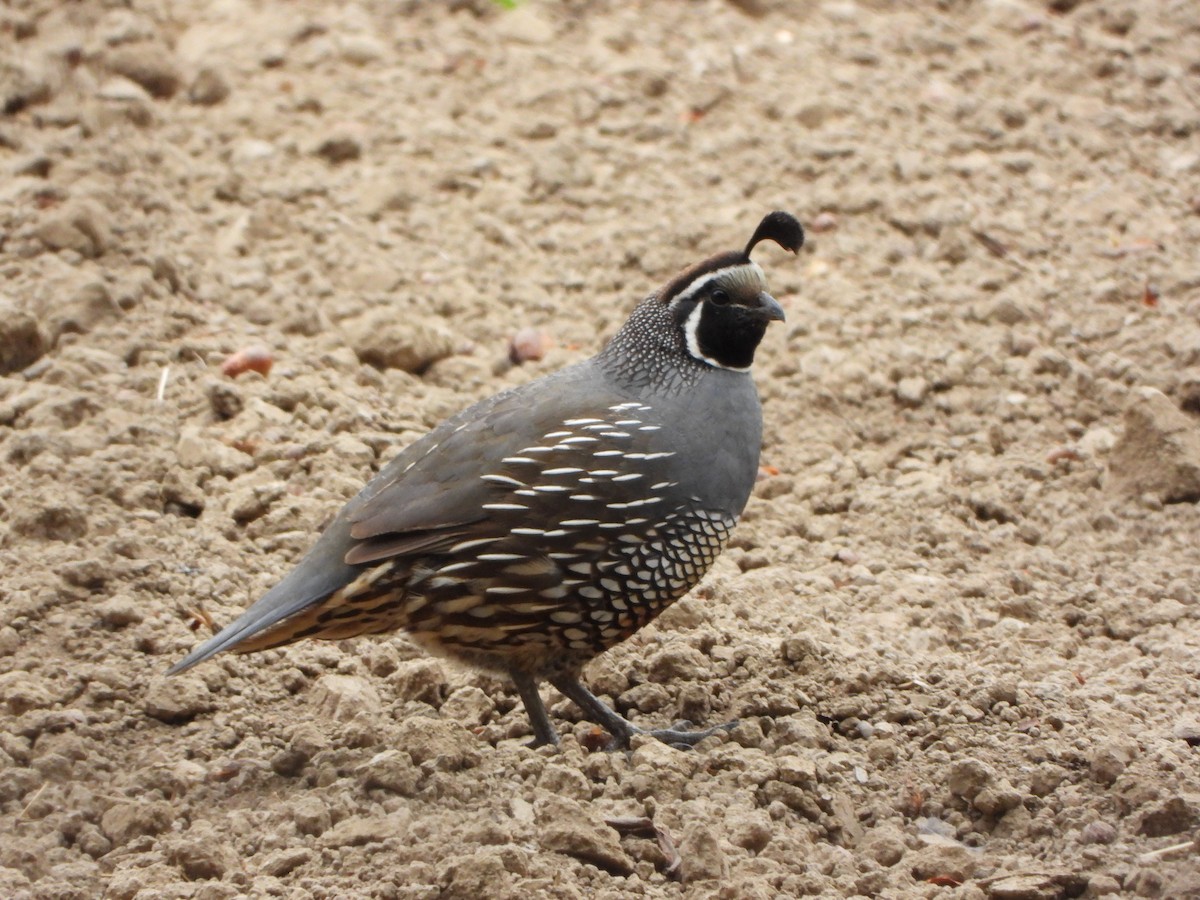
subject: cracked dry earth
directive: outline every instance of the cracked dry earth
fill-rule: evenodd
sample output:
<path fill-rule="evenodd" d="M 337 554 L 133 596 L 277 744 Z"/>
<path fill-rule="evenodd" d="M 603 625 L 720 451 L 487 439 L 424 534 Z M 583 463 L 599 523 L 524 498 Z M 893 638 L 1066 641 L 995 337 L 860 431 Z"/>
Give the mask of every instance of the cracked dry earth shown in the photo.
<path fill-rule="evenodd" d="M 493 3 L 21 0 L 0 8 L 0 897 L 11 898 L 785 898 L 1200 897 L 1200 65 L 1200 22 L 1194 0 L 980 0 L 976 2 L 522 2 L 514 12 Z M 169 681 L 164 669 L 286 573 L 323 523 L 398 448 L 471 401 L 592 353 L 642 296 L 695 258 L 739 245 L 767 209 L 792 210 L 811 232 L 799 259 L 765 247 L 760 258 L 789 321 L 769 334 L 756 365 L 766 423 L 762 478 L 731 547 L 692 596 L 587 670 L 589 684 L 639 724 L 741 722 L 686 753 L 649 741 L 609 754 L 572 706 L 546 690 L 564 746 L 527 750 L 528 724 L 511 685 L 422 655 L 400 635 L 223 658 Z M 509 363 L 511 336 L 529 358 Z"/>

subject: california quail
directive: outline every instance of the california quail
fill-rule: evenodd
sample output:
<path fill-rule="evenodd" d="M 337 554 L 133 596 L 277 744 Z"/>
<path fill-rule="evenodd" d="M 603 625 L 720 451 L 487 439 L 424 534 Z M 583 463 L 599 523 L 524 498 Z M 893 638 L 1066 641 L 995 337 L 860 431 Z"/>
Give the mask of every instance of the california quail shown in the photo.
<path fill-rule="evenodd" d="M 475 404 L 409 446 L 344 507 L 295 569 L 237 619 L 170 669 L 178 673 L 224 650 L 257 651 L 307 638 L 338 639 L 403 629 L 427 649 L 512 678 L 529 714 L 536 744 L 559 743 L 536 686 L 546 679 L 624 746 L 639 729 L 586 690 L 578 675 L 586 662 L 632 635 L 697 584 L 728 540 L 756 480 L 762 428 L 761 407 L 749 370 L 768 323 L 785 318 L 750 253 L 764 239 L 796 253 L 804 242 L 803 229 L 792 215 L 773 211 L 762 220 L 744 250 L 719 254 L 686 269 L 641 303 L 604 349 L 592 358 Z M 666 729 L 647 733 L 671 743 L 692 744 L 711 732 Z"/>

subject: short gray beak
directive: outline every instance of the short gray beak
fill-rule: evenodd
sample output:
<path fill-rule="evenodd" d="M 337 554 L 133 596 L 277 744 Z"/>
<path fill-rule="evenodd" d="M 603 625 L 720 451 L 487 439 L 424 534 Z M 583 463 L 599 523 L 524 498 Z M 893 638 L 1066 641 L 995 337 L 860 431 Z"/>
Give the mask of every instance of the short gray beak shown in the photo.
<path fill-rule="evenodd" d="M 769 321 L 785 321 L 786 319 L 784 310 L 780 305 L 773 297 L 763 291 L 758 297 L 759 303 L 759 307 L 765 319 Z"/>

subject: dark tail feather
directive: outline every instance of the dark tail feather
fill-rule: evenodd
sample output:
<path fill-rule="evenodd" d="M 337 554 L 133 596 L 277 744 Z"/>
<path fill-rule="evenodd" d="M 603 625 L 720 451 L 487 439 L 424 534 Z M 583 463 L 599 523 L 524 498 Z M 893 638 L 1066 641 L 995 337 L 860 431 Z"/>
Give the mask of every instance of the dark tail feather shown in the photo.
<path fill-rule="evenodd" d="M 348 524 L 339 517 L 324 533 L 310 552 L 292 572 L 234 621 L 171 667 L 167 673 L 172 675 L 185 671 L 224 650 L 234 648 L 240 643 L 273 627 L 319 602 L 354 580 L 365 567 L 347 565 L 344 560 L 347 546 L 353 544 L 348 534 Z"/>
<path fill-rule="evenodd" d="M 324 591 L 315 596 L 303 594 L 285 599 L 283 588 L 287 586 L 286 580 L 264 596 L 237 619 L 172 666 L 167 674 L 172 675 L 182 672 L 208 659 L 221 651 L 233 648 L 243 641 L 278 624 L 328 595 Z"/>

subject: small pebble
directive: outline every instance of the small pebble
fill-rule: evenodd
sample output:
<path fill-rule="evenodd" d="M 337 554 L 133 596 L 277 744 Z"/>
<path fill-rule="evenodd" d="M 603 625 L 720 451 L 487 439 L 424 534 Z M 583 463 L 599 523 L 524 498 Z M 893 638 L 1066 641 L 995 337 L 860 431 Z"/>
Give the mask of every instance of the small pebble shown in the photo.
<path fill-rule="evenodd" d="M 47 349 L 47 343 L 36 318 L 31 314 L 0 296 L 0 374 L 5 374 L 23 369 L 39 359 Z"/>
<path fill-rule="evenodd" d="M 346 61 L 356 65 L 364 66 L 374 64 L 384 59 L 387 54 L 387 46 L 378 38 L 370 34 L 357 34 L 345 36 L 341 42 L 341 54 Z"/>
<path fill-rule="evenodd" d="M 1117 839 L 1117 832 L 1114 826 L 1106 822 L 1100 821 L 1089 822 L 1080 832 L 1080 841 L 1085 844 L 1111 844 Z"/>
<path fill-rule="evenodd" d="M 199 715 L 212 710 L 215 705 L 215 701 L 206 685 L 197 678 L 158 678 L 149 686 L 143 701 L 143 712 L 150 717 L 168 724 L 180 724 L 190 721 Z"/>
<path fill-rule="evenodd" d="M 344 125 L 335 128 L 333 132 L 318 144 L 314 152 L 318 156 L 335 165 L 359 159 L 363 154 L 364 147 L 361 129 L 356 126 Z"/>
<path fill-rule="evenodd" d="M 832 212 L 824 211 L 815 216 L 809 223 L 808 227 L 811 232 L 816 233 L 823 233 L 835 230 L 838 226 L 838 217 Z"/>
<path fill-rule="evenodd" d="M 169 98 L 177 92 L 181 85 L 181 78 L 168 49 L 164 46 L 150 41 L 122 46 L 112 51 L 106 62 L 110 70 L 135 82 L 156 98 Z"/>
<path fill-rule="evenodd" d="M 273 355 L 269 349 L 259 344 L 240 349 L 229 356 L 222 362 L 221 370 L 224 375 L 235 378 L 247 371 L 254 371 L 266 376 L 270 371 L 273 365 Z"/>
<path fill-rule="evenodd" d="M 921 405 L 925 400 L 930 389 L 930 383 L 920 376 L 901 379 L 896 388 L 896 398 L 902 405 L 915 408 Z"/>
<path fill-rule="evenodd" d="M 379 714 L 381 707 L 381 701 L 378 693 L 372 683 L 363 677 L 330 673 L 322 676 L 316 683 L 312 692 L 312 699 L 315 706 L 324 718 L 345 722 L 359 714 L 374 716 Z"/>
<path fill-rule="evenodd" d="M 231 88 L 227 80 L 220 70 L 210 67 L 203 67 L 197 74 L 188 89 L 188 100 L 196 105 L 211 106 L 221 103 L 231 94 Z"/>
<path fill-rule="evenodd" d="M 996 776 L 992 769 L 977 759 L 968 758 L 956 762 L 949 772 L 946 784 L 952 794 L 963 797 L 968 800 L 973 800 L 984 787 L 994 782 Z"/>
<path fill-rule="evenodd" d="M 859 554 L 854 550 L 850 548 L 841 548 L 836 553 L 834 558 L 839 562 L 852 566 L 858 564 L 861 560 Z"/>
<path fill-rule="evenodd" d="M 544 358 L 549 345 L 549 341 L 546 335 L 539 329 L 530 327 L 519 329 L 510 339 L 509 355 L 510 361 L 517 365 L 531 361 L 538 361 Z"/>
<path fill-rule="evenodd" d="M 1200 746 L 1200 720 L 1189 720 L 1178 723 L 1173 730 L 1173 735 L 1193 747 Z"/>

